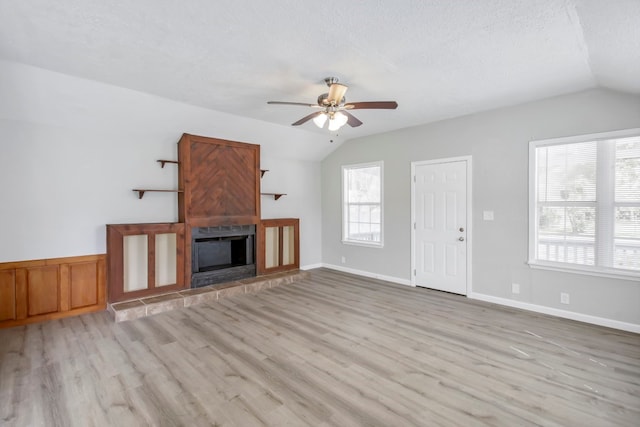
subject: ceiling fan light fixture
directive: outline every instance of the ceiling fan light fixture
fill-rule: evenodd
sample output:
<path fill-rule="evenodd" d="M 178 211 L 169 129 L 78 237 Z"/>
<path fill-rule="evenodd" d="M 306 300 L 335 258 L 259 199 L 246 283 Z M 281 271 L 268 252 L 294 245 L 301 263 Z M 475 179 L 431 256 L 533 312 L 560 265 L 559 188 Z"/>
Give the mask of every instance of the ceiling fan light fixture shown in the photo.
<path fill-rule="evenodd" d="M 298 102 L 272 101 L 268 101 L 267 104 L 292 105 L 297 105 L 311 107 L 317 109 L 316 112 L 311 113 L 292 123 L 292 126 L 299 126 L 312 120 L 316 126 L 322 129 L 328 122 L 328 131 L 336 131 L 346 124 L 352 127 L 358 127 L 364 123 L 349 112 L 353 110 L 364 109 L 396 109 L 399 105 L 394 101 L 346 102 L 344 95 L 349 87 L 339 83 L 337 77 L 327 77 L 325 82 L 329 88 L 328 93 L 321 94 L 317 99 L 317 104 L 309 104 Z"/>
<path fill-rule="evenodd" d="M 347 123 L 348 119 L 347 115 L 341 112 L 336 112 L 334 116 L 334 120 L 337 120 L 341 127 Z"/>
<path fill-rule="evenodd" d="M 333 114 L 333 115 L 330 119 L 328 129 L 331 131 L 335 131 L 339 129 L 346 124 L 348 120 L 347 116 L 340 112 L 337 112 Z"/>
<path fill-rule="evenodd" d="M 313 120 L 317 127 L 322 128 L 323 128 L 324 125 L 327 119 L 327 115 L 324 113 L 317 115 Z"/>

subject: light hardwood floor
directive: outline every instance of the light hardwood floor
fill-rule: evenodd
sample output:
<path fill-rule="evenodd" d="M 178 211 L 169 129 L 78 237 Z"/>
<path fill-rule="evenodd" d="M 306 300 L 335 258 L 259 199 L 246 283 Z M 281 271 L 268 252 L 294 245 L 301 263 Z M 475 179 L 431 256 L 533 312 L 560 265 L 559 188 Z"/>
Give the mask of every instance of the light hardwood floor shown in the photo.
<path fill-rule="evenodd" d="M 0 330 L 0 426 L 211 426 L 439 426 L 581 426 L 640 426 L 640 335 L 520 311 L 431 290 L 402 286 L 323 269 L 312 271 L 311 279 L 249 295 L 244 295 L 117 324 L 104 312 L 9 329 Z"/>

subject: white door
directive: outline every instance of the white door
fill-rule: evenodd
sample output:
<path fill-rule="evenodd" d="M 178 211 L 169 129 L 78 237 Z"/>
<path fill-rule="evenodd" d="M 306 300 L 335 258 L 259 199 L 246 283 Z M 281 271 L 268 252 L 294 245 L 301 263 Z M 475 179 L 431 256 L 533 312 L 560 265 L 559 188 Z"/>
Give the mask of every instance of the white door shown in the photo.
<path fill-rule="evenodd" d="M 412 217 L 414 222 L 412 255 L 414 280 L 414 285 L 465 295 L 467 294 L 467 247 L 468 243 L 467 220 L 467 170 L 469 159 L 439 163 L 427 162 L 417 162 L 413 164 L 414 174 L 412 197 L 413 213 Z"/>

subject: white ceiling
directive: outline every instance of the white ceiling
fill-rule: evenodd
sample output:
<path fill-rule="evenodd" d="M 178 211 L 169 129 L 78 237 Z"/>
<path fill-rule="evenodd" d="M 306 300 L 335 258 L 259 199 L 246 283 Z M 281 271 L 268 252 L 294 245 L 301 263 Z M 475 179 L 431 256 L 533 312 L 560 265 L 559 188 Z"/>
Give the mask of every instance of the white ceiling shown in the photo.
<path fill-rule="evenodd" d="M 368 1 L 232 0 L 132 0 L 0 0 L 0 59 L 14 61 L 153 94 L 199 106 L 287 126 L 312 111 L 308 107 L 266 105 L 269 100 L 315 103 L 317 96 L 327 91 L 322 79 L 333 75 L 349 86 L 347 101 L 397 100 L 398 110 L 360 110 L 353 113 L 365 123 L 359 128 L 344 127 L 339 137 L 348 139 L 595 87 L 603 87 L 640 94 L 640 0 L 372 0 Z M 302 126 L 307 131 L 328 133 L 309 122 Z"/>

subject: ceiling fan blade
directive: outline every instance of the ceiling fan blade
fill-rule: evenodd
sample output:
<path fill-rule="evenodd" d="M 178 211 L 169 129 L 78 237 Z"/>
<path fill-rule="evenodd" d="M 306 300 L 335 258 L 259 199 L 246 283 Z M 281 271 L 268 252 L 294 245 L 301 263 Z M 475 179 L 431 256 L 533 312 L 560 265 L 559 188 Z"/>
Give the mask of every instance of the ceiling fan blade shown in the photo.
<path fill-rule="evenodd" d="M 356 109 L 396 109 L 398 106 L 397 102 L 393 101 L 378 101 L 374 102 L 354 102 L 345 104 L 344 108 L 351 110 Z"/>
<path fill-rule="evenodd" d="M 318 111 L 310 114 L 293 123 L 292 126 L 298 126 L 302 124 L 303 124 L 319 115 L 324 114 L 324 112 L 320 111 Z"/>
<path fill-rule="evenodd" d="M 361 121 L 351 114 L 349 112 L 342 110 L 341 113 L 347 116 L 348 119 L 347 124 L 348 124 L 352 127 L 357 127 L 363 124 Z"/>
<path fill-rule="evenodd" d="M 329 104 L 333 103 L 335 105 L 339 105 L 343 98 L 348 88 L 347 86 L 338 83 L 334 83 L 330 85 L 328 96 L 326 100 Z"/>
<path fill-rule="evenodd" d="M 268 101 L 267 104 L 286 105 L 295 105 L 313 107 L 318 107 L 318 105 L 314 104 L 303 103 L 295 102 L 272 101 L 271 101 Z"/>

